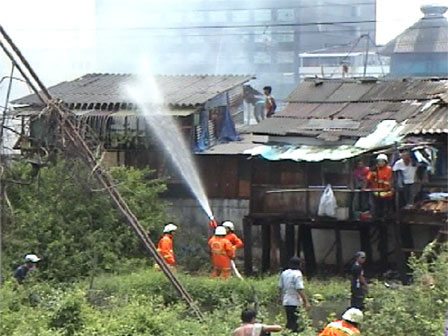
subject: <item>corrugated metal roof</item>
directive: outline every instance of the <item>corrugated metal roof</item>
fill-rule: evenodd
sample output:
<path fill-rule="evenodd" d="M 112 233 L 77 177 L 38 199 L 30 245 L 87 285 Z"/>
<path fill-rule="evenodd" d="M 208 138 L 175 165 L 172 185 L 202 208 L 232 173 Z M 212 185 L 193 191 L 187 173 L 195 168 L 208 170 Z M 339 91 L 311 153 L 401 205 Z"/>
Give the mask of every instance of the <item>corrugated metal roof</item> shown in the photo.
<path fill-rule="evenodd" d="M 393 120 L 399 123 L 416 118 L 421 122 L 425 121 L 417 117 L 426 109 L 425 105 L 430 104 L 434 101 L 440 101 L 440 97 L 448 91 L 448 79 L 425 79 L 413 79 L 411 80 L 384 80 L 363 82 L 339 80 L 306 81 L 298 86 L 288 99 L 290 99 L 285 108 L 277 113 L 273 117 L 263 121 L 251 129 L 255 133 L 270 135 L 290 135 L 297 134 L 314 137 L 328 141 L 336 141 L 344 137 L 363 137 L 374 131 L 383 120 Z M 332 127 L 321 129 L 309 127 L 314 119 L 327 120 L 329 124 L 333 123 Z M 336 126 L 345 123 L 354 125 L 356 121 L 360 123 L 358 127 L 342 127 L 339 131 Z M 436 129 L 445 129 L 439 125 Z M 320 94 L 320 101 L 317 101 Z M 295 101 L 301 99 L 305 101 Z"/>
<path fill-rule="evenodd" d="M 88 74 L 79 78 L 69 82 L 63 82 L 49 88 L 50 93 L 55 97 L 60 99 L 69 105 L 73 104 L 74 108 L 85 109 L 105 105 L 120 105 L 129 103 L 129 100 L 123 92 L 123 86 L 132 81 L 135 77 L 129 74 Z M 193 75 L 163 76 L 157 75 L 155 79 L 164 97 L 165 103 L 172 106 L 185 107 L 193 107 L 204 103 L 221 93 L 243 84 L 251 80 L 254 76 L 244 75 Z M 24 104 L 36 106 L 41 106 L 42 104 L 38 98 L 33 94 L 13 101 L 12 104 Z"/>
<path fill-rule="evenodd" d="M 320 102 L 324 101 L 336 91 L 343 83 L 339 81 L 325 81 L 317 79 L 315 80 L 306 80 L 295 90 L 286 98 L 286 101 L 291 102 Z"/>
<path fill-rule="evenodd" d="M 413 118 L 407 121 L 404 128 L 402 132 L 404 134 L 433 134 L 448 133 L 448 106 L 433 105 L 429 108 L 421 112 Z"/>
<path fill-rule="evenodd" d="M 391 55 L 395 53 L 448 53 L 448 21 L 442 14 L 438 15 L 431 14 L 430 16 L 428 14 L 391 41 L 381 50 L 381 53 L 385 55 Z"/>

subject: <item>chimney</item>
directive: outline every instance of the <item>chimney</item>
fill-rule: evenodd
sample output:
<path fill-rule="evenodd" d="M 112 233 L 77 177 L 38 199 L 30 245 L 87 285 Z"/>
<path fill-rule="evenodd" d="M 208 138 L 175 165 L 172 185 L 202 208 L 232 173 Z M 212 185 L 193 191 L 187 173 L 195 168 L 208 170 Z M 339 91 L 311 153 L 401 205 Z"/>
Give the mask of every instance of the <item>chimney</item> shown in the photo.
<path fill-rule="evenodd" d="M 424 18 L 440 18 L 444 17 L 444 13 L 448 10 L 448 7 L 441 5 L 424 5 L 420 7 L 421 10 L 424 14 Z"/>

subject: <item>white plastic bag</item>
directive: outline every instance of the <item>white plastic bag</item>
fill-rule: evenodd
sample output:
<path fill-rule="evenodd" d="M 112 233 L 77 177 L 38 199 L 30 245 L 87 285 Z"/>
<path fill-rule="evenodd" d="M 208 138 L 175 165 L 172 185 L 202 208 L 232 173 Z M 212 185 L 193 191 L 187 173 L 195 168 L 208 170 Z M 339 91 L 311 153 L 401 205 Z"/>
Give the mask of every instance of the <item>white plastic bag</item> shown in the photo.
<path fill-rule="evenodd" d="M 321 216 L 336 217 L 336 214 L 337 202 L 330 184 L 328 184 L 324 190 L 321 196 L 318 209 L 318 216 Z"/>

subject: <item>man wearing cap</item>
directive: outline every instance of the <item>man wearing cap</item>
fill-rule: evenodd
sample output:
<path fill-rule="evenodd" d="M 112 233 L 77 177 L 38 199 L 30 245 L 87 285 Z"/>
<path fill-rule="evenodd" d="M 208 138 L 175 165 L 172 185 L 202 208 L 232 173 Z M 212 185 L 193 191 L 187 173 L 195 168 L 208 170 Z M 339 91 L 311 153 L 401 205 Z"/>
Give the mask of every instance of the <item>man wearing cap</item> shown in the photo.
<path fill-rule="evenodd" d="M 366 254 L 362 251 L 358 251 L 355 255 L 355 260 L 351 268 L 351 307 L 360 309 L 364 309 L 364 297 L 368 289 L 368 285 L 364 276 L 364 271 L 362 266 L 366 260 Z"/>
<path fill-rule="evenodd" d="M 342 319 L 329 323 L 317 336 L 353 336 L 360 335 L 359 325 L 363 322 L 363 313 L 359 309 L 355 308 L 350 308 L 342 315 Z"/>
<path fill-rule="evenodd" d="M 392 189 L 393 178 L 392 169 L 390 165 L 388 165 L 388 158 L 386 154 L 379 154 L 376 158 L 376 164 L 374 168 L 368 175 L 368 179 L 370 183 L 372 189 L 377 189 L 373 192 L 374 200 L 374 206 L 375 214 L 377 218 L 383 218 L 389 211 L 391 207 L 392 203 L 393 190 Z"/>
<path fill-rule="evenodd" d="M 29 254 L 25 256 L 25 263 L 19 266 L 18 266 L 13 275 L 16 281 L 20 284 L 22 284 L 28 273 L 33 270 L 36 264 L 41 260 L 37 255 L 33 254 Z"/>
<path fill-rule="evenodd" d="M 157 250 L 160 255 L 164 258 L 164 260 L 169 266 L 174 267 L 175 259 L 173 249 L 173 233 L 177 230 L 177 226 L 172 223 L 168 223 L 164 228 L 162 237 L 159 240 L 157 244 Z"/>

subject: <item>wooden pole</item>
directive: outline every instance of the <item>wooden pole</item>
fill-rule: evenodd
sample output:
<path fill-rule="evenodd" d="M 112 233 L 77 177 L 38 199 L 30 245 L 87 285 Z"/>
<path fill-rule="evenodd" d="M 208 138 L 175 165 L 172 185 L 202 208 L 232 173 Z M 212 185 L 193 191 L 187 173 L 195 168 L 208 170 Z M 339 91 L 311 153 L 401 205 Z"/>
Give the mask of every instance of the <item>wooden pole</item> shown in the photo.
<path fill-rule="evenodd" d="M 0 35 L 6 40 L 10 47 L 15 52 L 15 56 L 10 53 L 0 40 L 0 44 L 6 54 L 24 77 L 24 78 L 33 89 L 37 95 L 47 106 L 43 111 L 48 118 L 58 123 L 61 139 L 59 139 L 62 149 L 65 150 L 71 143 L 72 148 L 77 154 L 91 170 L 92 174 L 108 194 L 114 206 L 122 215 L 126 222 L 134 232 L 143 244 L 149 255 L 152 256 L 163 272 L 175 289 L 187 303 L 200 320 L 204 319 L 201 312 L 189 294 L 172 272 L 164 260 L 158 253 L 155 246 L 136 217 L 115 187 L 115 183 L 109 173 L 97 162 L 96 158 L 78 131 L 72 112 L 66 109 L 56 102 L 23 56 L 1 26 L 0 27 Z M 24 67 L 33 79 L 35 83 L 25 74 Z M 18 57 L 21 63 L 16 60 L 14 56 Z M 40 92 L 36 90 L 40 88 Z"/>
<path fill-rule="evenodd" d="M 274 250 L 275 256 L 274 263 L 273 263 L 276 269 L 276 271 L 279 267 L 281 268 L 286 266 L 286 262 L 285 249 L 284 243 L 281 237 L 281 225 L 283 224 L 277 223 L 272 223 L 271 225 L 272 231 L 273 241 L 276 248 Z M 277 253 L 279 254 L 279 259 L 277 254 Z"/>
<path fill-rule="evenodd" d="M 336 249 L 336 261 L 339 274 L 343 274 L 343 256 L 341 234 L 340 230 L 337 226 L 335 229 Z"/>
<path fill-rule="evenodd" d="M 360 240 L 361 250 L 365 252 L 367 257 L 366 262 L 366 268 L 368 268 L 372 261 L 372 247 L 370 239 L 370 227 L 367 225 L 361 225 L 360 230 Z"/>
<path fill-rule="evenodd" d="M 289 223 L 285 225 L 285 254 L 286 262 L 292 257 L 295 255 L 295 227 L 293 224 Z"/>
<path fill-rule="evenodd" d="M 302 243 L 304 254 L 307 273 L 310 275 L 314 275 L 317 269 L 315 255 L 313 242 L 312 237 L 312 230 L 309 226 L 305 224 L 306 225 L 301 225 L 299 229 L 300 233 L 299 234 L 302 238 Z"/>
<path fill-rule="evenodd" d="M 271 230 L 270 223 L 263 223 L 261 228 L 262 232 L 261 231 L 262 241 L 262 262 L 261 269 L 263 273 L 269 271 L 270 269 L 270 262 L 271 240 Z"/>
<path fill-rule="evenodd" d="M 253 271 L 253 267 L 252 244 L 253 244 L 252 239 L 252 228 L 253 222 L 249 219 L 246 216 L 243 220 L 243 227 L 244 249 L 244 270 L 246 275 L 252 275 Z"/>

